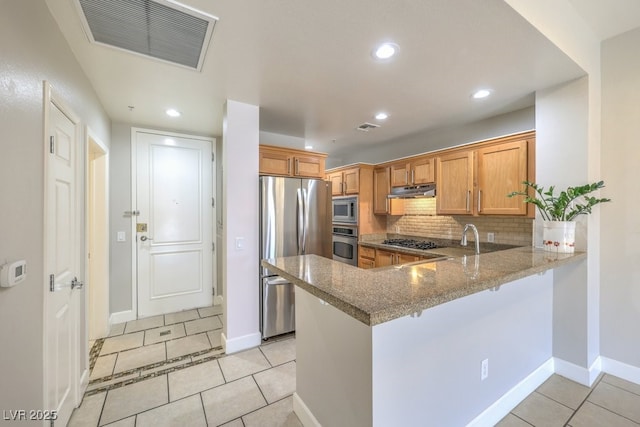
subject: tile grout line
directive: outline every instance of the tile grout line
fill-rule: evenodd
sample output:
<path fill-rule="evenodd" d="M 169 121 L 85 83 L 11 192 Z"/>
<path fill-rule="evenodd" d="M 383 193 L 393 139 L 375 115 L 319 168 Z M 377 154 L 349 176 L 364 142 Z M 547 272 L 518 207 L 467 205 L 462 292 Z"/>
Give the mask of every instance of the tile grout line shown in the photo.
<path fill-rule="evenodd" d="M 603 372 L 596 380 L 592 386 L 590 388 L 589 392 L 578 406 L 571 416 L 567 421 L 564 426 L 570 425 L 569 424 L 573 419 L 578 412 L 583 406 L 584 404 L 595 390 L 596 388 L 601 382 L 604 377 L 604 376 Z"/>

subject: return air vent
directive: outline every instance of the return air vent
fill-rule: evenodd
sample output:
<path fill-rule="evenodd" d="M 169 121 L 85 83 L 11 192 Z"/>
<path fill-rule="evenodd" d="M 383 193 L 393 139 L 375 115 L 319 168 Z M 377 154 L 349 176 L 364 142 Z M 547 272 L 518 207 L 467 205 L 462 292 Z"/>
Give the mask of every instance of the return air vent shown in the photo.
<path fill-rule="evenodd" d="M 374 129 L 379 127 L 379 125 L 366 122 L 357 127 L 357 131 L 358 130 L 365 132 L 368 132 L 369 130 Z"/>
<path fill-rule="evenodd" d="M 170 0 L 76 0 L 83 24 L 84 30 L 91 42 L 106 45 L 163 61 L 181 65 L 192 69 L 201 70 L 204 60 L 204 56 L 212 36 L 217 18 Z"/>

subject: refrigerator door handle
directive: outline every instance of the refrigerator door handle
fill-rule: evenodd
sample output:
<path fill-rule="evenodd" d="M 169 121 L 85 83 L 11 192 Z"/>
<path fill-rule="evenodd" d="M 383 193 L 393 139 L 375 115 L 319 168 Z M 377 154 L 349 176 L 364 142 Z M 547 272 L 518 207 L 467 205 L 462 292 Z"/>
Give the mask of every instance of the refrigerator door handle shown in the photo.
<path fill-rule="evenodd" d="M 297 203 L 296 207 L 297 227 L 297 235 L 298 255 L 302 255 L 304 250 L 303 243 L 304 245 L 304 202 L 302 194 L 302 189 L 297 189 Z"/>
<path fill-rule="evenodd" d="M 302 250 L 302 254 L 306 254 L 306 245 L 309 226 L 309 216 L 310 212 L 308 196 L 309 196 L 307 189 L 302 188 L 303 202 L 303 214 L 304 220 L 303 227 Z"/>

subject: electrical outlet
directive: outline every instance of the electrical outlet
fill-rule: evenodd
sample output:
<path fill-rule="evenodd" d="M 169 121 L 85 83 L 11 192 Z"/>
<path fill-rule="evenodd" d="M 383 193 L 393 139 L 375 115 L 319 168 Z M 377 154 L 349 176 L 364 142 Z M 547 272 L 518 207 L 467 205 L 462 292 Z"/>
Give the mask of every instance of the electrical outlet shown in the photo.
<path fill-rule="evenodd" d="M 488 377 L 489 373 L 488 368 L 488 359 L 484 359 L 481 363 L 481 380 L 485 380 Z"/>
<path fill-rule="evenodd" d="M 495 234 L 492 232 L 488 232 L 487 235 L 487 240 L 490 244 L 491 243 L 495 242 Z"/>

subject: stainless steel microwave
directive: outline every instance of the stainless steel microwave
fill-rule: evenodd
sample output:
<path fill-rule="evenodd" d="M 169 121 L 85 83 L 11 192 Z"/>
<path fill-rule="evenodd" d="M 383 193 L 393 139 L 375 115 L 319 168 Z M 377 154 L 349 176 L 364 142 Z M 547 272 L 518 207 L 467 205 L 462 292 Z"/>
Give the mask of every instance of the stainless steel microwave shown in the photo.
<path fill-rule="evenodd" d="M 358 215 L 358 196 L 344 196 L 342 197 L 334 197 L 332 200 L 332 221 L 335 223 L 357 223 Z"/>

